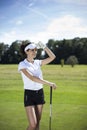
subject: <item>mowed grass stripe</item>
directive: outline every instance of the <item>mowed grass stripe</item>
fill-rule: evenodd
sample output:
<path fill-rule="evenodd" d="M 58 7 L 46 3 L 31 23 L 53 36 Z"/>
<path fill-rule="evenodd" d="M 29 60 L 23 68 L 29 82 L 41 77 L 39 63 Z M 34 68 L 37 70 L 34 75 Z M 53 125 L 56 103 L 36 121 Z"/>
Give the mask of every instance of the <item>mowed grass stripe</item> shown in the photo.
<path fill-rule="evenodd" d="M 59 65 L 47 65 L 42 67 L 43 74 L 43 78 L 56 83 L 58 87 L 56 90 L 53 90 L 53 95 L 52 114 L 52 130 L 86 130 L 87 128 L 87 67 L 86 65 L 76 66 L 73 68 L 70 66 L 64 66 L 63 68 Z M 23 83 L 21 77 L 21 76 L 18 72 L 17 67 L 19 66 L 15 65 L 0 65 L 0 129 L 3 130 L 25 130 L 28 124 L 25 111 L 23 104 Z M 44 85 L 44 89 L 45 95 L 46 104 L 44 106 L 42 118 L 41 123 L 41 130 L 48 130 L 49 128 L 49 97 L 50 93 L 49 92 L 50 88 L 48 86 Z"/>

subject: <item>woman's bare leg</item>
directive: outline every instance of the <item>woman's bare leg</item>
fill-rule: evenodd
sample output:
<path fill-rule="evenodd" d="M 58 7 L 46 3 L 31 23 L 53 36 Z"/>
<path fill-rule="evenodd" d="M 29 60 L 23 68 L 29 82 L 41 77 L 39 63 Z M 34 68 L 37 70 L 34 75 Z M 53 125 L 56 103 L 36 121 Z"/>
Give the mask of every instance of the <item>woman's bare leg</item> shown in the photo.
<path fill-rule="evenodd" d="M 31 106 L 25 107 L 28 119 L 29 123 L 29 128 L 28 126 L 27 130 L 39 130 L 40 122 L 41 117 L 42 113 L 43 105 L 38 105 L 36 106 Z"/>
<path fill-rule="evenodd" d="M 40 126 L 40 122 L 42 113 L 43 105 L 37 105 L 36 107 L 35 105 L 35 110 L 37 121 L 37 125 L 35 130 L 41 130 L 39 128 Z"/>
<path fill-rule="evenodd" d="M 35 130 L 37 125 L 37 119 L 34 106 L 27 106 L 29 107 L 25 107 L 28 119 L 29 123 L 29 128 L 28 126 L 27 130 Z"/>

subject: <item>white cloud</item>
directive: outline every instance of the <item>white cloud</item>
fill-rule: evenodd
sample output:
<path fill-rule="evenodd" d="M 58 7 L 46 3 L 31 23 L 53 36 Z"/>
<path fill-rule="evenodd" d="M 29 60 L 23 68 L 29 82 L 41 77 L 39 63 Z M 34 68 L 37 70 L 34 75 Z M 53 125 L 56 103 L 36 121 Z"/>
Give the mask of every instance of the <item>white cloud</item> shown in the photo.
<path fill-rule="evenodd" d="M 67 4 L 68 3 L 81 5 L 87 5 L 87 0 L 52 0 L 54 2 L 63 3 L 63 4 L 66 3 Z M 52 1 L 50 0 L 48 0 L 50 1 Z"/>
<path fill-rule="evenodd" d="M 54 19 L 49 25 L 47 30 L 50 32 L 57 32 L 62 30 L 65 31 L 69 30 L 69 31 L 74 29 L 74 28 L 79 26 L 80 22 L 80 19 L 69 15 L 66 15 L 66 16 Z"/>
<path fill-rule="evenodd" d="M 34 2 L 31 2 L 31 4 L 30 2 L 28 6 L 31 7 L 34 5 Z"/>
<path fill-rule="evenodd" d="M 61 36 L 63 34 L 65 38 L 66 36 L 66 38 L 71 36 L 71 34 L 75 37 L 77 34 L 78 36 L 83 34 L 87 34 L 87 30 L 86 32 L 87 28 L 87 25 L 85 28 L 83 21 L 79 18 L 69 15 L 66 15 L 66 16 L 58 18 L 59 19 L 54 19 L 49 25 L 47 31 L 48 32 L 50 32 L 52 34 L 56 33 Z"/>
<path fill-rule="evenodd" d="M 69 15 L 67 15 L 59 18 L 56 18 L 50 21 L 48 25 L 48 26 L 45 27 L 45 30 L 41 30 L 41 31 L 36 33 L 32 32 L 29 32 L 29 28 L 28 30 L 22 30 L 14 29 L 16 30 L 12 29 L 9 33 L 5 33 L 1 36 L 0 37 L 1 37 L 0 42 L 4 40 L 5 43 L 11 43 L 16 40 L 24 40 L 28 39 L 32 41 L 32 42 L 36 42 L 41 41 L 46 43 L 49 39 L 53 38 L 54 39 L 60 40 L 61 39 L 70 39 L 76 37 L 87 37 L 87 25 L 83 24 L 86 22 L 81 19 L 77 17 Z"/>
<path fill-rule="evenodd" d="M 44 42 L 47 42 L 47 40 L 52 38 L 55 39 L 68 39 L 76 37 L 87 37 L 87 26 L 84 25 L 84 21 L 79 18 L 69 15 L 66 15 L 66 16 L 58 18 L 56 18 L 50 22 L 46 30 L 42 32 L 37 33 L 36 35 L 31 38 L 37 41 L 40 40 Z"/>
<path fill-rule="evenodd" d="M 29 34 L 24 32 L 24 33 L 20 31 L 15 29 L 16 30 L 12 30 L 8 32 L 3 32 L 0 37 L 0 42 L 4 42 L 6 44 L 10 44 L 16 40 L 26 40 L 29 36 Z"/>
<path fill-rule="evenodd" d="M 19 20 L 17 22 L 16 20 L 16 25 L 20 25 L 23 24 L 23 21 Z"/>
<path fill-rule="evenodd" d="M 8 44 L 12 42 L 13 42 L 13 40 L 15 37 L 16 32 L 14 31 L 12 31 L 8 33 L 7 32 L 3 32 L 1 35 L 0 40 L 0 42 L 5 42 L 3 43 Z"/>

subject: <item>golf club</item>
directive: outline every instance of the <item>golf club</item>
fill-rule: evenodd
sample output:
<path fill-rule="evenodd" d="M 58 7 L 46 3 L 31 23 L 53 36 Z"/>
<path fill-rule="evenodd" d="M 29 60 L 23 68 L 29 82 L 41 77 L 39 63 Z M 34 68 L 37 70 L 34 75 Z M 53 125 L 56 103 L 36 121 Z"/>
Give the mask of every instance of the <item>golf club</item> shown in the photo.
<path fill-rule="evenodd" d="M 52 87 L 50 87 L 50 111 L 49 124 L 49 130 L 51 130 L 51 124 L 52 112 Z"/>

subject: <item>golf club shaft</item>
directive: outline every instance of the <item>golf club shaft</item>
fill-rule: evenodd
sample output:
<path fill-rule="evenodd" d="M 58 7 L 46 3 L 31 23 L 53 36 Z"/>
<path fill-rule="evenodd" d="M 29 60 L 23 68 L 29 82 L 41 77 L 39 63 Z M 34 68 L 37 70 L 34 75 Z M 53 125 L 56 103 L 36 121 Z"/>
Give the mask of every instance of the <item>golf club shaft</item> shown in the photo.
<path fill-rule="evenodd" d="M 51 124 L 52 112 L 52 87 L 50 87 L 50 113 L 49 126 L 49 130 L 51 130 Z"/>

